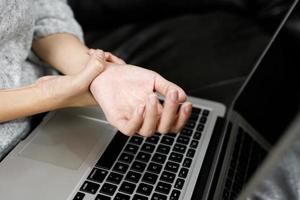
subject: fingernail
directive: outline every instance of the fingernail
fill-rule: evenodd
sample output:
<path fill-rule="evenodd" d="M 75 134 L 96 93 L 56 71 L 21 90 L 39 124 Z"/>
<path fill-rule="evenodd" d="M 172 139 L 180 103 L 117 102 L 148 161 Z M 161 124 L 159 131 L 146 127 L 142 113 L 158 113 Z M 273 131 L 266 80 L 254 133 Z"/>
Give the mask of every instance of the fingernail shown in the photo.
<path fill-rule="evenodd" d="M 178 94 L 177 90 L 173 90 L 169 93 L 171 93 L 170 96 L 172 101 L 177 102 L 178 100 Z"/>
<path fill-rule="evenodd" d="M 189 114 L 191 110 L 191 105 L 187 106 L 185 106 L 184 110 L 185 114 Z"/>
<path fill-rule="evenodd" d="M 151 105 L 155 105 L 156 103 L 157 98 L 155 94 L 151 94 L 149 97 L 149 102 Z"/>

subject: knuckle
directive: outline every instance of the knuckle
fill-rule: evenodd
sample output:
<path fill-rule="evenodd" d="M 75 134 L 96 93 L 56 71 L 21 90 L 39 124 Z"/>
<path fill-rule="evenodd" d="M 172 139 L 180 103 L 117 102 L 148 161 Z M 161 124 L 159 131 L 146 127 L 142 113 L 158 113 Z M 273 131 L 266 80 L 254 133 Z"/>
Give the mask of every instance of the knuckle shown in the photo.
<path fill-rule="evenodd" d="M 133 134 L 132 131 L 125 129 L 124 128 L 121 132 L 125 135 L 127 136 L 131 136 Z"/>
<path fill-rule="evenodd" d="M 169 131 L 169 129 L 165 127 L 159 127 L 158 130 L 159 133 L 163 134 L 167 134 Z"/>
<path fill-rule="evenodd" d="M 145 137 L 149 137 L 153 135 L 155 133 L 147 130 L 142 130 L 142 132 L 141 130 L 139 134 Z"/>
<path fill-rule="evenodd" d="M 98 52 L 96 53 L 103 54 L 104 54 L 104 51 L 100 49 L 95 50 Z"/>

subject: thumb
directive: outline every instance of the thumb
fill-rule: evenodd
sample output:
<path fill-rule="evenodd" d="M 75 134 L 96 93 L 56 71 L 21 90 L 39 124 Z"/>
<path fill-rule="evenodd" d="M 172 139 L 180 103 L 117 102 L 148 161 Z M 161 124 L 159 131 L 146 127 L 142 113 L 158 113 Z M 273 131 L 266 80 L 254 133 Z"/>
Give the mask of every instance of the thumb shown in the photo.
<path fill-rule="evenodd" d="M 81 71 L 76 75 L 75 76 L 75 80 L 79 82 L 82 85 L 88 85 L 104 70 L 105 66 L 105 59 L 104 52 L 101 50 L 95 50 L 91 55 L 90 53 L 90 58 L 88 62 L 82 71 Z"/>

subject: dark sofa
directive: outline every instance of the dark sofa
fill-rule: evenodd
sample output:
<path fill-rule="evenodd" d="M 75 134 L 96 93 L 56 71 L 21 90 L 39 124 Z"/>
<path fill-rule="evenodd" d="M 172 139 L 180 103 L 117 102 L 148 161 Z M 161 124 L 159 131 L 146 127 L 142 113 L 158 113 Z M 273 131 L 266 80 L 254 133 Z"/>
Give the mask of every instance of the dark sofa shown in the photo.
<path fill-rule="evenodd" d="M 188 0 L 184 1 L 174 0 L 161 0 L 157 1 L 143 0 L 87 0 L 83 1 L 77 0 L 70 0 L 69 2 L 75 12 L 75 16 L 84 29 L 86 42 L 89 47 L 99 48 L 112 52 L 122 58 L 128 63 L 155 70 L 168 79 L 178 84 L 186 90 L 189 95 L 220 101 L 229 106 L 234 96 L 249 73 L 268 42 L 273 33 L 292 1 L 288 0 L 201 0 Z"/>

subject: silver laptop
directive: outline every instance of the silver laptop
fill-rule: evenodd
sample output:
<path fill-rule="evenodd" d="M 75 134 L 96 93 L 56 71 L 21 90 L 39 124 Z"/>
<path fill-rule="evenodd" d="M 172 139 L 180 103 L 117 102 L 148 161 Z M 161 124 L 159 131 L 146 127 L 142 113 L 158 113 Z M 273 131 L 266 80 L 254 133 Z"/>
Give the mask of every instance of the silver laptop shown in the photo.
<path fill-rule="evenodd" d="M 173 200 L 202 199 L 212 198 L 219 199 L 232 199 L 236 197 L 267 153 L 271 145 L 270 141 L 265 137 L 244 117 L 242 112 L 234 112 L 235 106 L 230 107 L 227 112 L 225 106 L 219 103 L 197 98 L 188 97 L 193 104 L 192 115 L 182 131 L 178 135 L 170 134 L 165 135 L 157 134 L 148 138 L 144 138 L 138 135 L 128 137 L 119 132 L 108 124 L 103 113 L 98 107 L 70 109 L 61 110 L 49 113 L 38 127 L 24 140 L 19 143 L 0 163 L 0 198 L 7 200 L 27 199 L 32 200 L 64 199 L 69 200 L 104 200 L 108 199 L 125 200 L 129 199 L 138 200 L 144 200 L 148 199 L 159 200 L 169 199 Z M 253 161 L 248 160 L 244 167 L 253 169 L 238 176 L 237 170 L 243 154 L 248 152 L 249 148 L 253 151 L 254 147 L 258 150 L 259 158 Z M 250 102 L 243 96 L 250 92 L 247 87 L 253 79 L 257 83 L 257 77 L 262 77 L 262 72 L 250 74 L 246 84 L 242 89 L 235 102 L 237 107 L 239 102 L 245 103 Z M 234 179 L 242 176 L 239 188 L 234 188 Z M 235 161 L 235 169 L 230 172 L 231 160 Z M 228 190 L 226 181 L 230 175 L 232 179 Z M 266 53 L 278 32 L 278 30 L 265 51 Z M 249 139 L 251 146 L 244 145 Z M 257 69 L 266 68 L 261 65 Z M 258 64 L 263 60 L 263 55 Z M 248 158 L 252 158 L 249 153 Z"/>

